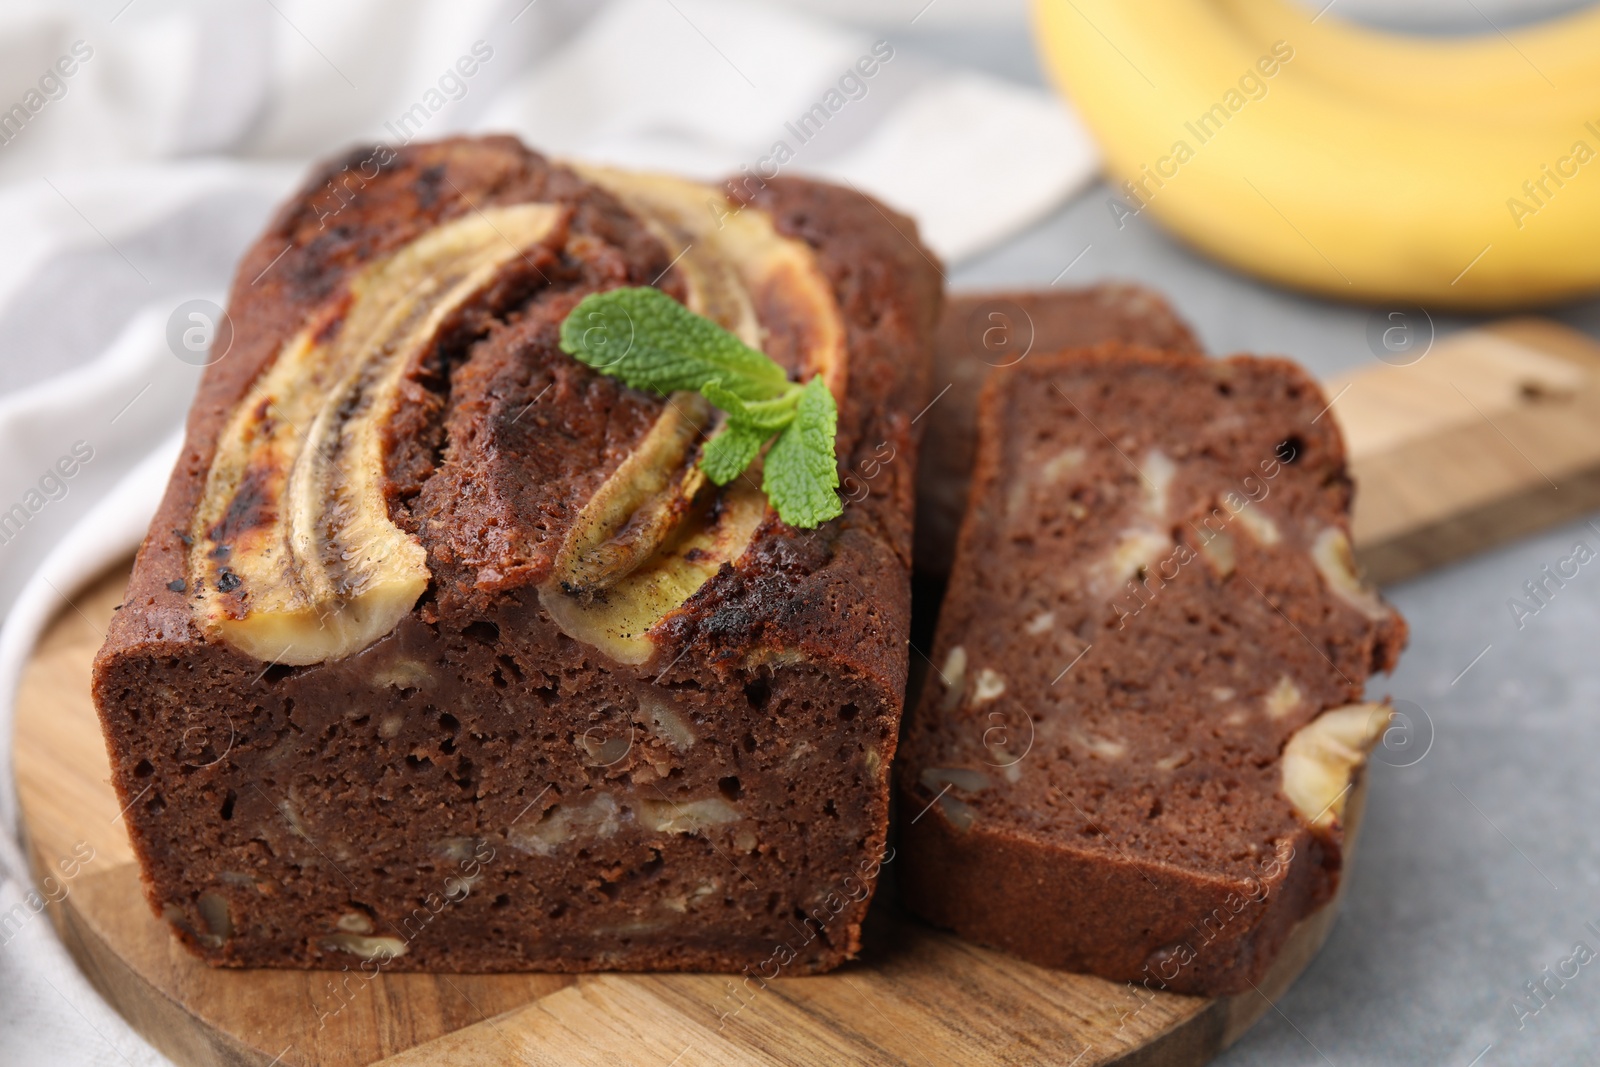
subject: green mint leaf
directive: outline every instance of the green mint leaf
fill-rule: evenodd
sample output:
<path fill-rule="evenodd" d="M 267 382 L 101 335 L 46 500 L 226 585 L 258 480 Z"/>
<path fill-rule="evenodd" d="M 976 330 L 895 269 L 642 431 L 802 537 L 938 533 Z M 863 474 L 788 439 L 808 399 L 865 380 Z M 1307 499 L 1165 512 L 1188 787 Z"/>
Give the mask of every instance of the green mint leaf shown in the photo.
<path fill-rule="evenodd" d="M 726 485 L 743 472 L 755 458 L 763 445 L 772 434 L 771 430 L 730 420 L 717 435 L 708 440 L 702 451 L 700 467 L 716 485 Z"/>
<path fill-rule="evenodd" d="M 819 376 L 803 386 L 789 382 L 783 368 L 707 318 L 695 314 L 656 288 L 638 287 L 587 295 L 561 323 L 560 348 L 581 362 L 634 388 L 663 394 L 696 390 L 728 416 L 722 429 L 704 445 L 699 465 L 716 485 L 726 485 L 746 470 L 772 435 L 778 434 L 766 458 L 763 489 L 781 518 L 794 527 L 811 528 L 842 514 L 835 446 L 837 411 L 833 396 Z"/>
<path fill-rule="evenodd" d="M 767 436 L 786 427 L 793 420 L 796 408 L 803 390 L 799 385 L 790 384 L 785 393 L 771 400 L 749 401 L 743 399 L 722 384 L 720 380 L 706 382 L 700 391 L 705 398 L 737 421 L 748 427 L 767 431 Z"/>
<path fill-rule="evenodd" d="M 790 384 L 783 369 L 762 353 L 751 348 L 712 321 L 694 313 L 656 288 L 637 287 L 616 289 L 586 296 L 562 323 L 559 340 L 562 350 L 589 366 L 636 388 L 665 394 L 681 390 L 699 391 L 711 380 L 742 400 L 760 401 L 782 396 Z"/>
<path fill-rule="evenodd" d="M 793 421 L 781 433 L 766 456 L 763 489 L 784 522 L 797 527 L 813 527 L 842 514 L 842 504 L 836 491 L 839 483 L 835 446 L 837 411 L 833 396 L 819 375 L 811 379 L 802 390 Z"/>

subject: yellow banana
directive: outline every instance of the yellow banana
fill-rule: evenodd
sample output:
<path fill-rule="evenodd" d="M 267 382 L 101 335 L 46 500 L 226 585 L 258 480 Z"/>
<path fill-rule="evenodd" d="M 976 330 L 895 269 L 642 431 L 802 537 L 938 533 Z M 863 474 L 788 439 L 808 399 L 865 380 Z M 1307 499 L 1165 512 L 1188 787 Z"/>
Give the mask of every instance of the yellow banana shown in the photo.
<path fill-rule="evenodd" d="M 1483 122 L 1471 102 L 1423 115 L 1411 107 L 1384 105 L 1313 78 L 1288 76 L 1301 54 L 1286 38 L 1263 50 L 1209 0 L 1034 0 L 1035 27 L 1047 68 L 1097 136 L 1126 206 L 1110 205 L 1113 214 L 1148 211 L 1182 237 L 1227 263 L 1285 284 L 1348 299 L 1412 301 L 1428 305 L 1483 309 L 1557 301 L 1600 289 L 1600 111 L 1572 125 Z"/>
<path fill-rule="evenodd" d="M 1470 106 L 1480 118 L 1550 124 L 1588 121 L 1600 105 L 1600 4 L 1546 22 L 1502 33 L 1488 24 L 1483 35 L 1468 37 L 1429 37 L 1376 31 L 1341 20 L 1334 11 L 1319 14 L 1289 0 L 1209 0 L 1259 48 L 1283 39 L 1293 45 L 1297 57 L 1287 77 L 1314 79 L 1382 106 L 1454 111 Z"/>

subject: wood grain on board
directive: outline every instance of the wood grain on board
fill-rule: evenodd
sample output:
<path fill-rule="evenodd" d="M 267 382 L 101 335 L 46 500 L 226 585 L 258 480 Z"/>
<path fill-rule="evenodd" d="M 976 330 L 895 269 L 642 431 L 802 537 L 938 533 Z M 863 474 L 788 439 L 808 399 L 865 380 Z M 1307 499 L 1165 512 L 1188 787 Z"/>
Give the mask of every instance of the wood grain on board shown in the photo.
<path fill-rule="evenodd" d="M 1328 382 L 1325 387 L 1348 442 L 1358 491 L 1353 518 L 1354 541 L 1360 561 L 1376 582 L 1390 583 L 1600 508 L 1600 345 L 1587 336 L 1545 319 L 1513 319 L 1452 335 L 1407 365 L 1376 365 Z"/>
<path fill-rule="evenodd" d="M 158 1048 L 183 1065 L 546 1064 L 770 1065 L 1114 1063 L 1185 1067 L 1204 1063 L 1248 1028 L 1313 958 L 1333 923 L 1337 901 L 1300 925 L 1260 991 L 1219 1000 L 1131 992 L 1125 985 L 1034 966 L 963 942 L 902 916 L 892 902 L 892 871 L 873 909 L 862 959 L 828 976 L 777 979 L 763 987 L 734 988 L 729 975 L 471 975 L 211 970 L 185 952 L 146 907 L 87 687 L 90 664 L 127 579 L 123 566 L 72 598 L 39 644 L 22 680 L 17 709 L 16 763 L 26 831 L 38 878 L 56 878 L 51 913 L 66 943 L 95 985 Z M 1600 505 L 1600 346 L 1541 320 L 1519 320 L 1456 335 L 1410 366 L 1376 366 L 1330 384 L 1331 410 L 1346 429 L 1359 489 L 1355 519 L 1357 547 L 1368 570 L 1389 581 Z M 953 299 L 952 315 L 988 298 Z M 1359 789 L 1350 802 L 1351 833 L 1361 806 Z"/>
<path fill-rule="evenodd" d="M 1255 1021 L 1313 957 L 1333 923 L 1335 903 L 1300 924 L 1260 992 L 1217 1001 L 1157 993 L 1138 998 L 1122 984 L 1038 967 L 961 941 L 899 914 L 885 890 L 874 905 L 862 958 L 829 976 L 777 978 L 765 987 L 735 987 L 725 975 L 465 975 L 268 970 L 212 970 L 183 950 L 144 902 L 87 685 L 91 661 L 127 581 L 125 565 L 74 597 L 43 637 L 23 677 L 17 708 L 16 760 L 26 833 L 38 877 L 55 871 L 61 891 L 50 909 L 68 947 L 97 988 L 158 1048 L 185 1067 L 404 1064 L 670 1065 L 969 1064 L 975 1067 L 1060 1062 L 1085 1067 L 1112 1063 L 1188 1067 L 1204 1063 Z M 90 849 L 94 856 L 70 880 L 60 876 L 60 863 Z"/>

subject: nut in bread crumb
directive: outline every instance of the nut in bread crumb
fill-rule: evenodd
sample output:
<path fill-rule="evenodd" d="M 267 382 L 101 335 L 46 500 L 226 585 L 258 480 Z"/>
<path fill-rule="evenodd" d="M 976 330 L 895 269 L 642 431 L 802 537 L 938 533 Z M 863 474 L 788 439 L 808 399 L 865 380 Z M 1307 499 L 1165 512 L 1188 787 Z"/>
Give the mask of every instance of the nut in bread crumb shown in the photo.
<path fill-rule="evenodd" d="M 1241 509 L 1234 516 L 1259 544 L 1272 547 L 1281 541 L 1281 534 L 1277 525 L 1271 517 L 1265 514 L 1259 504 Z"/>
<path fill-rule="evenodd" d="M 1319 533 L 1312 546 L 1311 554 L 1314 562 L 1332 592 L 1347 603 L 1375 621 L 1380 621 L 1388 617 L 1389 611 L 1375 592 L 1359 575 L 1348 537 L 1339 527 L 1327 527 Z"/>
<path fill-rule="evenodd" d="M 577 747 L 583 755 L 584 762 L 591 767 L 610 767 L 619 763 L 627 757 L 633 746 L 632 727 L 630 723 L 614 729 L 606 725 L 598 724 L 590 727 L 576 738 Z"/>
<path fill-rule="evenodd" d="M 202 893 L 197 901 L 198 909 L 205 926 L 207 936 L 201 939 L 220 944 L 233 936 L 234 929 L 229 906 L 226 898 L 216 893 Z"/>
<path fill-rule="evenodd" d="M 1046 485 L 1053 485 L 1067 472 L 1083 463 L 1087 455 L 1085 449 L 1075 446 L 1065 450 L 1044 463 L 1040 468 L 1040 481 Z"/>
<path fill-rule="evenodd" d="M 1225 531 L 1217 531 L 1200 544 L 1200 553 L 1217 576 L 1224 579 L 1235 570 L 1235 545 L 1232 537 Z"/>
<path fill-rule="evenodd" d="M 460 863 L 473 859 L 478 850 L 484 843 L 483 839 L 469 836 L 455 836 L 441 839 L 434 844 L 433 851 L 447 859 Z"/>
<path fill-rule="evenodd" d="M 420 690 L 430 687 L 435 680 L 433 673 L 426 664 L 411 659 L 396 659 L 375 668 L 369 677 L 372 685 L 377 688 L 391 687 L 399 689 L 411 688 Z"/>
<path fill-rule="evenodd" d="M 1157 760 L 1154 765 L 1162 771 L 1172 771 L 1184 765 L 1193 759 L 1193 753 L 1188 750 L 1181 750 Z"/>
<path fill-rule="evenodd" d="M 1345 802 L 1355 774 L 1389 722 L 1390 710 L 1386 705 L 1363 703 L 1327 710 L 1291 736 L 1285 746 L 1281 763 L 1282 789 L 1297 813 L 1314 830 L 1325 831 L 1342 822 Z"/>
<path fill-rule="evenodd" d="M 967 655 L 963 646 L 956 646 L 947 653 L 943 670 L 939 672 L 941 681 L 946 689 L 946 693 L 941 705 L 945 711 L 954 709 L 959 703 L 965 687 L 965 675 L 967 664 Z"/>
<path fill-rule="evenodd" d="M 408 944 L 399 938 L 391 936 L 366 936 L 353 933 L 340 933 L 323 938 L 321 943 L 324 948 L 354 954 L 365 960 L 386 960 L 405 955 L 409 948 Z"/>
<path fill-rule="evenodd" d="M 976 821 L 976 809 L 967 803 L 947 793 L 937 798 L 937 802 L 944 815 L 955 828 L 960 831 L 968 831 Z"/>
<path fill-rule="evenodd" d="M 1304 696 L 1298 687 L 1290 677 L 1283 675 L 1264 698 L 1264 707 L 1268 717 L 1275 720 L 1287 716 L 1300 706 Z"/>
<path fill-rule="evenodd" d="M 1036 636 L 1042 634 L 1050 630 L 1055 624 L 1055 612 L 1047 611 L 1037 615 L 1028 622 L 1025 627 L 1025 633 Z"/>
<path fill-rule="evenodd" d="M 648 715 L 653 728 L 652 732 L 665 741 L 676 751 L 682 752 L 692 747 L 697 738 L 684 716 L 663 697 L 657 693 L 646 691 L 639 696 L 639 708 Z"/>
<path fill-rule="evenodd" d="M 1170 534 L 1148 527 L 1133 527 L 1124 531 L 1116 545 L 1104 560 L 1094 569 L 1095 585 L 1103 591 L 1115 590 L 1165 554 L 1172 546 Z"/>
<path fill-rule="evenodd" d="M 348 912 L 340 916 L 336 923 L 337 930 L 359 934 L 370 934 L 374 928 L 370 918 L 362 912 Z"/>
<path fill-rule="evenodd" d="M 621 809 L 614 797 L 607 793 L 595 793 L 588 801 L 579 800 L 570 804 L 556 803 L 535 824 L 514 826 L 507 836 L 510 844 L 521 851 L 543 856 L 554 855 L 558 847 L 570 841 L 612 837 L 619 831 L 621 820 Z"/>
<path fill-rule="evenodd" d="M 1141 472 L 1145 494 L 1145 507 L 1149 515 L 1158 520 L 1164 520 L 1168 511 L 1170 487 L 1177 474 L 1177 467 L 1167 455 L 1158 449 L 1152 449 L 1144 458 Z"/>
<path fill-rule="evenodd" d="M 1003 694 L 1006 688 L 1005 678 L 993 669 L 986 667 L 980 670 L 976 677 L 972 701 L 973 706 L 978 706 L 996 699 Z"/>
<path fill-rule="evenodd" d="M 623 938 L 658 932 L 671 926 L 671 920 L 665 919 L 641 920 L 620 923 L 596 925 L 593 929 L 593 934 L 600 938 Z"/>
<path fill-rule="evenodd" d="M 1111 760 L 1120 760 L 1127 754 L 1127 747 L 1125 743 L 1112 739 L 1089 736 L 1077 730 L 1071 730 L 1070 739 L 1077 745 L 1104 759 Z"/>
<path fill-rule="evenodd" d="M 975 793 L 991 787 L 990 778 L 983 772 L 967 768 L 951 768 L 927 767 L 921 771 L 919 779 L 924 787 L 935 792 L 943 790 L 946 785 L 963 792 Z"/>
<path fill-rule="evenodd" d="M 737 821 L 743 817 L 739 809 L 721 796 L 680 802 L 647 799 L 639 801 L 639 818 L 644 825 L 659 832 L 697 834 L 712 827 Z"/>

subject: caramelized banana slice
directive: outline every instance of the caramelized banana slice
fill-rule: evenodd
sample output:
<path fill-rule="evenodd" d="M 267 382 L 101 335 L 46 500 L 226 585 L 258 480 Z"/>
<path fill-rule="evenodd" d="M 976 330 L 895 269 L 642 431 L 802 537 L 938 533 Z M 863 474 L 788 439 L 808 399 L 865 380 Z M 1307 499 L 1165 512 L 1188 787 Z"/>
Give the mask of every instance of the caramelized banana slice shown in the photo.
<path fill-rule="evenodd" d="M 637 665 L 648 662 L 656 648 L 648 633 L 661 619 L 680 606 L 719 571 L 723 563 L 739 559 L 766 515 L 768 505 L 756 479 L 740 478 L 723 490 L 712 515 L 702 506 L 673 528 L 678 538 L 663 545 L 649 561 L 588 602 L 548 584 L 540 588 L 540 602 L 563 632 L 577 640 L 601 650 L 618 662 Z"/>
<path fill-rule="evenodd" d="M 738 208 L 729 205 L 721 188 L 667 176 L 574 165 L 584 177 L 607 189 L 638 215 L 676 259 L 675 264 L 687 284 L 687 307 L 718 322 L 754 349 L 767 350 L 762 316 L 781 317 L 784 327 L 799 334 L 802 353 L 801 379 L 821 374 L 836 398 L 843 397 L 847 386 L 846 333 L 829 283 L 810 248 L 802 241 L 778 233 L 769 215 L 755 207 Z"/>
<path fill-rule="evenodd" d="M 350 655 L 388 632 L 413 607 L 429 581 L 424 549 L 388 519 L 381 431 L 393 414 L 400 383 L 452 313 L 484 288 L 515 255 L 553 232 L 561 214 L 552 204 L 502 207 L 447 223 L 356 275 L 344 311 L 328 310 L 294 337 L 240 405 L 221 438 L 196 521 L 189 568 L 201 627 L 250 655 L 282 664 L 309 664 Z M 700 439 L 717 428 L 716 412 L 697 394 L 674 394 L 640 444 L 580 511 L 560 549 L 540 597 L 562 630 L 625 663 L 644 663 L 655 649 L 647 633 L 727 563 L 743 555 L 767 511 L 757 469 L 717 495 L 697 465 Z M 766 339 L 762 318 L 781 325 L 801 376 L 821 375 L 837 397 L 846 386 L 845 332 L 830 287 L 805 243 L 778 235 L 769 216 L 755 208 L 729 211 L 721 189 L 680 180 L 586 169 L 584 174 L 620 197 L 665 244 L 687 284 L 689 305 L 760 349 Z"/>
<path fill-rule="evenodd" d="M 639 449 L 602 485 L 577 518 L 558 555 L 552 578 L 540 589 L 541 602 L 562 631 L 626 664 L 646 663 L 655 649 L 647 631 L 686 601 L 726 563 L 741 558 L 767 511 L 758 465 L 724 489 L 710 526 L 703 499 L 712 493 L 697 464 L 699 435 L 712 425 L 711 412 L 696 394 L 674 394 Z M 761 313 L 776 314 L 800 340 L 802 377 L 821 374 L 837 398 L 846 386 L 845 332 L 830 285 L 805 243 L 778 234 L 769 216 L 757 209 L 730 210 L 721 189 L 678 179 L 579 166 L 580 173 L 616 195 L 661 240 L 685 280 L 687 307 L 717 322 L 755 349 L 765 347 Z"/>
<path fill-rule="evenodd" d="M 261 660 L 295 666 L 350 656 L 387 633 L 414 605 L 429 583 L 425 550 L 388 518 L 381 432 L 391 417 L 405 372 L 434 342 L 449 316 L 493 282 L 503 268 L 556 229 L 563 212 L 552 204 L 524 204 L 485 210 L 441 225 L 354 276 L 346 304 L 313 320 L 288 343 L 236 410 L 221 437 L 196 518 L 189 567 L 199 623 L 206 632 Z"/>
<path fill-rule="evenodd" d="M 570 530 L 554 563 L 564 593 L 586 600 L 618 583 L 658 550 L 680 524 L 707 480 L 694 461 L 699 437 L 711 421 L 713 408 L 697 393 L 677 393 L 670 396 L 662 414 L 637 447 L 587 503 Z"/>

